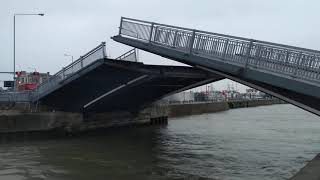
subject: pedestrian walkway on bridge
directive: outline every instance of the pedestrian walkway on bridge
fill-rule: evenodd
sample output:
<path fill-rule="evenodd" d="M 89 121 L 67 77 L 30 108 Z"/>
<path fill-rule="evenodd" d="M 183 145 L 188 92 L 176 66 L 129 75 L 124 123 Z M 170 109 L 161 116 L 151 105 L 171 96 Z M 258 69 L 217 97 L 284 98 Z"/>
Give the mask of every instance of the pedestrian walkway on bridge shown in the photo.
<path fill-rule="evenodd" d="M 277 97 L 311 112 L 320 115 L 320 53 L 319 51 L 251 39 L 185 28 L 122 17 L 120 23 L 119 34 L 111 38 L 118 42 L 156 54 L 174 60 L 214 73 L 267 93 Z"/>

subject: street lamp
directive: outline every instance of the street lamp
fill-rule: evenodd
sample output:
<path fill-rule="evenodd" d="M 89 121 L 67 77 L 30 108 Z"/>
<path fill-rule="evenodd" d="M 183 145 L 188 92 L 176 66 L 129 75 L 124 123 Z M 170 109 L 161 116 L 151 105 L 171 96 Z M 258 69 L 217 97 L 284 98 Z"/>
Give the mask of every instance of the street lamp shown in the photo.
<path fill-rule="evenodd" d="M 73 55 L 65 54 L 64 55 L 64 56 L 68 57 L 72 57 L 71 58 L 73 64 L 74 59 Z"/>
<path fill-rule="evenodd" d="M 19 14 L 14 14 L 13 21 L 13 30 L 14 28 L 13 32 L 14 30 L 13 37 L 13 42 L 14 40 L 13 45 L 13 80 L 14 82 L 16 78 L 16 74 L 15 63 L 16 65 L 15 61 L 16 63 L 15 58 L 15 22 L 16 16 L 27 16 L 32 15 L 30 16 L 34 15 L 43 16 L 45 15 L 43 13 L 33 14 L 17 13 Z M 14 88 L 15 90 L 15 86 L 14 84 Z"/>
<path fill-rule="evenodd" d="M 69 57 L 71 57 L 72 63 L 71 64 L 73 64 L 74 58 L 73 55 L 65 54 L 64 54 L 64 56 Z M 72 65 L 71 70 L 72 68 L 72 73 L 74 73 L 73 66 L 74 65 Z"/>

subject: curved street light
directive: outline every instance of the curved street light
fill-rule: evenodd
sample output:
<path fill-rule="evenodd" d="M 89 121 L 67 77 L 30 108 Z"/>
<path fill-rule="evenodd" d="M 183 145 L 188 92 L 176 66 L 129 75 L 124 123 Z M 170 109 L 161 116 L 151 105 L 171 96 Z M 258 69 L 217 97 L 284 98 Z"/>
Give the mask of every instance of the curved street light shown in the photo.
<path fill-rule="evenodd" d="M 68 57 L 72 57 L 71 58 L 73 64 L 74 59 L 73 55 L 68 54 L 64 54 L 64 56 Z"/>
<path fill-rule="evenodd" d="M 74 73 L 73 65 L 74 66 L 73 64 L 74 60 L 74 56 L 69 54 L 64 54 L 64 56 L 69 57 L 71 57 L 72 63 L 71 62 L 72 65 L 71 70 L 72 68 L 72 73 Z"/>

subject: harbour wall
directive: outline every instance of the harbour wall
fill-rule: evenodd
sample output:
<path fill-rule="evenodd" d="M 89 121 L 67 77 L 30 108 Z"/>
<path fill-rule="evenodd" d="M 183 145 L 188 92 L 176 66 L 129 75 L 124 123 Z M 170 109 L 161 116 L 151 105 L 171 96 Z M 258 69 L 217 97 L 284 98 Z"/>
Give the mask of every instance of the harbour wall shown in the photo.
<path fill-rule="evenodd" d="M 69 134 L 78 133 L 111 127 L 115 127 L 149 125 L 156 125 L 167 124 L 168 117 L 175 117 L 193 115 L 205 113 L 211 113 L 223 111 L 234 108 L 250 107 L 275 104 L 283 103 L 282 101 L 275 99 L 269 100 L 248 100 L 221 102 L 209 102 L 182 104 L 160 105 L 155 104 L 136 112 L 122 111 L 99 113 L 85 113 L 54 111 L 50 110 L 48 107 L 31 105 L 27 103 L 18 103 L 7 105 L 0 105 L 0 133 L 38 132 L 55 132 L 63 134 Z"/>
<path fill-rule="evenodd" d="M 282 104 L 286 103 L 278 99 L 260 99 L 258 100 L 237 100 L 218 102 L 209 102 L 178 104 L 173 104 L 169 105 L 169 117 L 175 117 L 193 115 L 201 114 L 206 113 L 212 113 L 229 110 L 230 109 L 241 108 L 252 107 L 268 105 L 277 104 Z"/>
<path fill-rule="evenodd" d="M 290 180 L 319 180 L 320 178 L 320 173 L 319 169 L 320 165 L 320 154 L 318 154 L 309 162 L 297 173 L 292 177 L 291 176 Z"/>
<path fill-rule="evenodd" d="M 269 105 L 278 104 L 283 104 L 287 103 L 279 99 L 255 99 L 253 100 L 240 100 L 228 101 L 229 108 L 232 109 L 238 108 L 253 107 Z"/>
<path fill-rule="evenodd" d="M 182 104 L 175 104 L 169 105 L 169 117 L 175 117 L 184 116 L 201 114 L 206 113 L 211 113 L 228 110 L 229 108 L 229 106 L 227 102 L 204 102 L 206 103 L 202 103 Z"/>
<path fill-rule="evenodd" d="M 162 107 L 157 105 L 153 105 L 136 112 L 122 111 L 98 113 L 65 112 L 48 110 L 51 108 L 40 106 L 36 108 L 27 103 L 15 103 L 17 104 L 3 105 L 5 104 L 0 105 L 0 133 L 5 134 L 9 134 L 27 132 L 31 133 L 36 132 L 52 132 L 58 134 L 56 135 L 74 134 L 112 127 L 133 126 L 160 124 L 166 124 L 168 119 L 167 107 Z"/>

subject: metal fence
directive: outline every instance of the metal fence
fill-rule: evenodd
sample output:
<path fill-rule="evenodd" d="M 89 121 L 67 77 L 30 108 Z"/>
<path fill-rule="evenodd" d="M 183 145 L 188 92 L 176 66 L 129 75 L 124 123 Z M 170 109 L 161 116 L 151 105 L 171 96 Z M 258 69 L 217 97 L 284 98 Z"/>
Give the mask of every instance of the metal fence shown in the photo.
<path fill-rule="evenodd" d="M 27 102 L 31 101 L 31 100 L 33 96 L 33 91 L 24 91 L 22 92 L 4 92 L 0 93 L 0 102 Z"/>
<path fill-rule="evenodd" d="M 138 60 L 138 50 L 137 52 L 136 48 L 135 48 L 131 50 L 116 58 L 116 60 L 121 60 L 128 61 L 137 62 Z"/>
<path fill-rule="evenodd" d="M 128 18 L 121 18 L 119 33 L 120 35 L 135 39 L 149 43 L 155 44 L 180 51 L 186 53 L 205 57 L 220 61 L 237 65 L 244 67 L 248 67 L 285 75 L 309 81 L 313 81 L 320 82 L 320 51 L 313 50 L 285 45 L 238 37 L 184 28 Z"/>
<path fill-rule="evenodd" d="M 94 62 L 99 59 L 101 59 L 106 57 L 105 48 L 105 42 L 102 42 L 102 43 L 84 55 L 82 56 L 77 60 L 65 67 L 61 70 L 52 76 L 46 81 L 39 85 L 35 90 L 35 95 L 39 95 L 53 88 L 59 84 L 59 82 L 60 82 L 74 74 L 80 70 Z"/>

